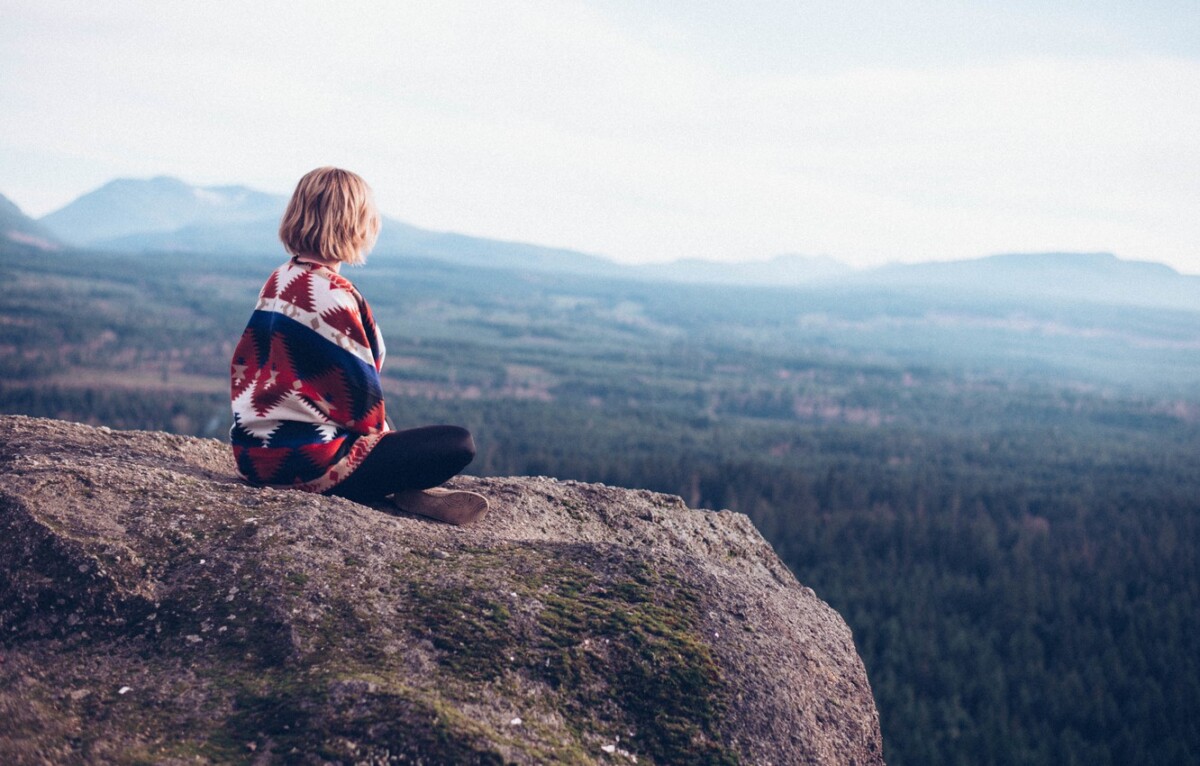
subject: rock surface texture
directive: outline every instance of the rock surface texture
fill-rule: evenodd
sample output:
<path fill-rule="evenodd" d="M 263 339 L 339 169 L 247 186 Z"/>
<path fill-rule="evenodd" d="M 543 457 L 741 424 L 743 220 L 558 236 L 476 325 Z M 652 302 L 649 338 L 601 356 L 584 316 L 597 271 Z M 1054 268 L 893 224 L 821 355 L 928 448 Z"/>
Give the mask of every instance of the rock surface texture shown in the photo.
<path fill-rule="evenodd" d="M 457 479 L 453 485 L 487 494 L 493 511 L 477 526 L 460 528 L 336 498 L 250 487 L 235 479 L 228 448 L 222 442 L 10 416 L 0 417 L 0 764 L 128 763 L 701 764 L 882 764 L 879 722 L 863 667 L 843 619 L 792 576 L 744 515 L 690 510 L 673 496 L 540 478 Z"/>

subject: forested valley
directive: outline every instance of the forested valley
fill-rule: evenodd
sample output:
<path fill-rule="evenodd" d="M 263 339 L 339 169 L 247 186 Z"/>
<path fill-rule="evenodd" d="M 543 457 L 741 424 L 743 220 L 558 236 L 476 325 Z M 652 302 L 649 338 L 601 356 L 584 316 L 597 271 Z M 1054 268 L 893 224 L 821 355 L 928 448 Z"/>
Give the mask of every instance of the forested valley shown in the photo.
<path fill-rule="evenodd" d="M 683 286 L 457 267 L 432 261 L 381 259 L 348 274 L 371 302 L 388 343 L 385 377 L 389 413 L 399 427 L 439 421 L 462 423 L 475 433 L 480 455 L 468 471 L 482 475 L 536 474 L 677 493 L 694 507 L 746 512 L 796 575 L 841 613 L 853 629 L 880 711 L 888 764 L 1180 764 L 1200 761 L 1200 313 L 1081 304 L 1019 305 L 949 294 L 933 304 L 902 292 Z M 0 249 L 0 411 L 222 438 L 228 426 L 227 363 L 263 280 L 279 258 L 48 252 L 7 244 Z"/>

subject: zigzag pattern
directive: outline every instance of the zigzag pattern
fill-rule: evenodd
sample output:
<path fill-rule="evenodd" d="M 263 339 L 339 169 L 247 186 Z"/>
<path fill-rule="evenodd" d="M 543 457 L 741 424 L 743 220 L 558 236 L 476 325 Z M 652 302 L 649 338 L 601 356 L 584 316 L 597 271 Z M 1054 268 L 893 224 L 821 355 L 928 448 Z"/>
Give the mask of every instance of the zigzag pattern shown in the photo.
<path fill-rule="evenodd" d="M 384 355 L 384 344 L 366 302 L 348 280 L 323 267 L 292 261 L 276 270 L 265 283 L 257 305 L 236 348 L 230 366 L 232 407 L 234 418 L 231 441 L 238 470 L 246 480 L 259 485 L 291 486 L 318 492 L 328 490 L 351 473 L 387 429 L 379 377 Z"/>
<path fill-rule="evenodd" d="M 340 331 L 361 345 L 370 346 L 369 340 L 362 334 L 364 330 L 362 321 L 359 313 L 342 306 L 322 311 L 319 318 L 326 324 Z"/>

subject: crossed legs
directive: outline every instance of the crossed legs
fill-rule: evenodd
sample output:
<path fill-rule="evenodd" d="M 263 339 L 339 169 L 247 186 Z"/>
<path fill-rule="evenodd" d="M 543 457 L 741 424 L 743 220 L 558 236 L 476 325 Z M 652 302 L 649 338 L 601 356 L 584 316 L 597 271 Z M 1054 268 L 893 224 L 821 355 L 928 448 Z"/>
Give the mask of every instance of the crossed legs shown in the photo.
<path fill-rule="evenodd" d="M 385 435 L 350 476 L 330 490 L 329 494 L 338 495 L 357 502 L 374 502 L 392 494 L 409 490 L 422 490 L 438 486 L 459 473 L 472 461 L 475 455 L 475 444 L 469 431 L 458 426 L 436 425 L 390 432 Z"/>

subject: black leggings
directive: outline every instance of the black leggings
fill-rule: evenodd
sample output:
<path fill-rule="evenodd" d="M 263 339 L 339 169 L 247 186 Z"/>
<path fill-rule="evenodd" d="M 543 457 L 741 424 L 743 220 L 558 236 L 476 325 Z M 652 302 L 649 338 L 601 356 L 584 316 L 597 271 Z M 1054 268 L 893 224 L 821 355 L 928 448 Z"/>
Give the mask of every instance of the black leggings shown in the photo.
<path fill-rule="evenodd" d="M 360 465 L 346 479 L 325 493 L 340 496 L 358 502 L 372 502 L 401 490 L 424 489 L 440 485 L 463 470 L 475 457 L 475 445 L 470 432 L 460 426 L 436 425 L 391 432 L 384 435 Z"/>

